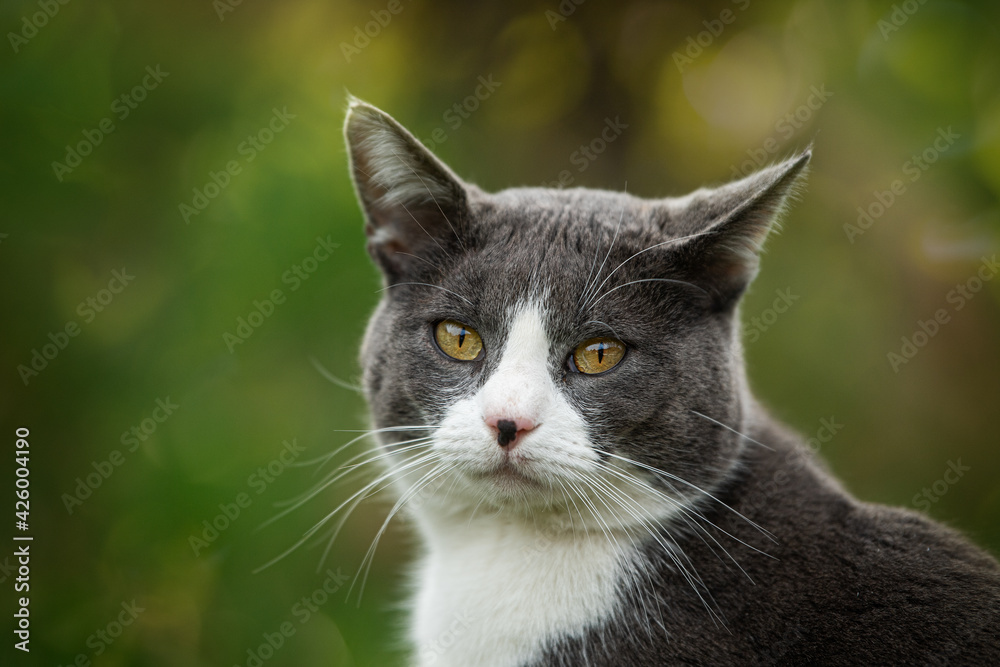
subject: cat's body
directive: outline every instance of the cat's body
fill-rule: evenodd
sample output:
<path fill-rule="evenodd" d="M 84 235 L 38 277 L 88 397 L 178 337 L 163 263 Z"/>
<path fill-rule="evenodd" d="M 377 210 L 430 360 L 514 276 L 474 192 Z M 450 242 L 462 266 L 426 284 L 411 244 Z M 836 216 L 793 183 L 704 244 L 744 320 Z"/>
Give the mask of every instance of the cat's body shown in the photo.
<path fill-rule="evenodd" d="M 660 554 L 659 544 L 646 542 L 640 561 L 653 564 L 654 586 L 621 559 L 610 559 L 612 566 L 573 550 L 574 535 L 528 528 L 511 537 L 515 529 L 479 531 L 458 520 L 451 526 L 467 543 L 433 544 L 424 566 L 417 615 L 417 641 L 438 658 L 418 664 L 595 666 L 880 664 L 993 665 L 1000 654 L 1000 581 L 994 561 L 959 537 L 914 512 L 864 504 L 851 499 L 821 470 L 793 435 L 763 423 L 747 433 L 777 450 L 749 450 L 742 474 L 715 497 L 772 532 L 775 542 L 765 541 L 729 510 L 706 511 L 706 516 L 725 531 L 767 551 L 768 558 L 715 531 L 711 533 L 747 573 L 740 570 L 707 536 L 713 550 L 692 534 L 678 543 L 696 567 L 724 622 L 710 616 L 686 579 Z M 643 600 L 631 591 L 624 601 L 605 595 L 605 579 L 614 568 L 638 579 Z M 426 575 L 428 568 L 451 579 L 452 588 Z M 590 612 L 589 625 L 578 618 L 582 610 Z M 563 625 L 550 621 L 553 616 L 568 620 Z M 593 541 L 608 544 L 602 534 Z M 438 604 L 425 604 L 437 594 Z"/>
<path fill-rule="evenodd" d="M 808 154 L 721 188 L 678 199 L 648 200 L 604 191 L 521 189 L 491 195 L 462 182 L 381 111 L 354 100 L 346 123 L 355 181 L 366 215 L 369 250 L 386 277 L 386 295 L 372 319 L 362 353 L 366 394 L 400 492 L 400 507 L 410 506 L 427 550 L 416 570 L 411 637 L 419 665 L 607 665 L 831 663 L 983 664 L 1000 661 L 1000 569 L 994 560 L 956 534 L 912 512 L 859 503 L 848 495 L 795 436 L 768 418 L 746 389 L 739 336 L 738 300 L 756 271 L 759 248 Z"/>

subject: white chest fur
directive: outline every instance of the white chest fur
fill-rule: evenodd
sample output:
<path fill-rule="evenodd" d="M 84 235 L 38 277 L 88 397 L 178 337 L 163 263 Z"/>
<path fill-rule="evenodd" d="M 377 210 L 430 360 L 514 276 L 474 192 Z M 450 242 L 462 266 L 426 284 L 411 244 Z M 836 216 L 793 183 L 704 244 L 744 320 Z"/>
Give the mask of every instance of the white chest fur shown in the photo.
<path fill-rule="evenodd" d="M 495 517 L 476 517 L 473 522 L 424 519 L 420 522 L 430 550 L 419 567 L 411 637 L 417 648 L 417 665 L 503 667 L 520 665 L 539 655 L 548 640 L 562 635 L 577 636 L 613 613 L 617 603 L 617 593 L 627 579 L 631 554 L 623 543 L 615 544 L 602 533 L 545 530 Z"/>

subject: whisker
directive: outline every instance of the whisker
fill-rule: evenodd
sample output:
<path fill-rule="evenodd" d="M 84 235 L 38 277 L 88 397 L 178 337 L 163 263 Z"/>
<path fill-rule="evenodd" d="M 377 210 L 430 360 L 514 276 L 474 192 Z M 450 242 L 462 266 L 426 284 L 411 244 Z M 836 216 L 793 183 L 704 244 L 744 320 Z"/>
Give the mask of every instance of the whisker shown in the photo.
<path fill-rule="evenodd" d="M 620 231 L 624 217 L 624 215 L 627 205 L 623 203 L 619 221 L 605 257 L 600 267 L 595 275 L 594 279 L 595 285 L 600 276 L 613 249 Z M 589 299 L 593 292 L 589 285 L 583 295 L 584 299 Z M 627 192 L 627 182 L 624 190 Z M 582 311 L 583 307 L 582 305 L 579 310 Z"/>
<path fill-rule="evenodd" d="M 661 538 L 650 529 L 647 518 L 640 516 L 638 512 L 623 501 L 623 496 L 610 484 L 596 475 L 588 474 L 586 476 L 593 488 L 602 490 L 630 516 L 635 520 L 636 524 L 641 527 L 666 549 L 666 545 L 662 542 Z M 628 538 L 637 552 L 639 549 L 631 530 L 624 530 L 625 534 Z M 644 571 L 651 590 L 654 588 L 648 571 Z M 602 499 L 602 503 L 611 513 L 618 514 L 609 506 Z M 642 605 L 646 606 L 645 598 Z M 637 589 L 641 597 L 641 590 Z M 637 507 L 637 503 L 632 503 Z"/>
<path fill-rule="evenodd" d="M 707 291 L 689 282 L 675 279 L 657 278 L 648 278 L 646 279 L 637 279 L 611 289 L 606 292 L 590 304 L 589 307 L 594 307 L 601 301 L 612 293 L 622 288 L 640 283 L 653 282 L 673 283 L 693 288 L 697 290 L 706 296 L 710 296 Z"/>
<path fill-rule="evenodd" d="M 335 457 L 344 450 L 367 437 L 383 433 L 400 432 L 414 430 L 433 430 L 437 427 L 415 426 L 398 426 L 396 427 L 388 427 L 377 429 L 338 430 L 333 432 L 352 433 L 359 433 L 363 434 L 342 445 L 333 451 L 315 458 L 300 462 L 293 462 L 292 467 L 306 467 L 318 464 L 324 464 Z"/>
<path fill-rule="evenodd" d="M 758 530 L 772 541 L 777 544 L 777 541 L 771 533 L 708 492 L 693 484 L 673 474 L 634 460 L 609 452 L 604 452 L 608 456 L 648 470 L 659 475 L 663 475 L 680 483 L 690 487 L 716 502 Z"/>
<path fill-rule="evenodd" d="M 555 482 L 559 484 L 564 502 L 570 521 L 570 528 L 573 534 L 574 540 L 576 537 L 576 528 L 572 513 L 570 510 L 570 506 L 571 502 L 575 507 L 575 500 L 572 499 L 571 495 L 567 490 L 565 485 L 559 477 L 555 478 Z M 578 507 L 577 510 L 579 512 Z"/>
<path fill-rule="evenodd" d="M 615 269 L 611 271 L 605 279 L 597 288 L 594 293 L 599 292 L 611 277 L 621 268 L 627 263 L 633 259 L 646 252 L 662 246 L 677 242 L 694 238 L 708 234 L 710 232 L 700 232 L 690 235 L 676 238 L 655 244 L 637 252 L 619 264 Z"/>
<path fill-rule="evenodd" d="M 436 430 L 441 427 L 426 425 L 401 425 L 397 426 L 385 427 L 377 429 L 336 429 L 332 432 L 343 433 L 365 433 L 372 434 L 386 432 L 394 432 L 410 430 Z"/>
<path fill-rule="evenodd" d="M 408 256 L 423 262 L 427 264 L 443 275 L 445 272 L 440 266 L 431 261 L 427 259 L 411 253 L 396 250 L 394 254 Z"/>
<path fill-rule="evenodd" d="M 753 584 L 753 580 L 749 575 L 729 552 L 718 541 L 713 535 L 697 524 L 692 524 L 685 514 L 691 516 L 707 524 L 733 540 L 762 555 L 774 559 L 771 555 L 737 537 L 719 526 L 693 508 L 678 501 L 650 486 L 647 483 L 619 468 L 606 465 L 604 469 L 625 481 L 633 483 L 649 493 L 653 494 L 672 504 L 683 513 L 681 517 L 684 522 L 694 529 L 702 530 L 727 556 L 746 576 Z M 714 553 L 714 549 L 705 542 L 706 546 Z M 704 538 L 696 532 L 700 539 L 704 542 Z"/>
<path fill-rule="evenodd" d="M 696 411 L 690 408 L 689 411 L 696 415 L 716 424 L 742 437 L 751 442 L 771 451 L 775 451 L 771 447 L 760 442 L 721 422 Z"/>
<path fill-rule="evenodd" d="M 609 329 L 616 338 L 621 338 L 617 333 L 613 327 L 602 321 L 594 320 L 589 321 L 584 324 L 599 324 Z"/>
<path fill-rule="evenodd" d="M 331 531 L 331 533 L 317 566 L 316 573 L 321 572 L 324 565 L 335 542 L 337 537 L 350 516 L 358 506 L 373 494 L 361 496 L 354 500 L 342 515 Z"/>
<path fill-rule="evenodd" d="M 608 540 L 614 547 L 619 554 L 624 555 L 624 551 L 615 537 L 610 527 L 597 510 L 596 506 L 592 503 L 590 498 L 585 494 L 581 494 L 581 500 L 588 506 Z M 590 481 L 581 473 L 575 471 L 571 471 L 574 477 L 580 481 L 585 483 L 592 488 L 594 488 Z M 609 509 L 605 503 L 605 507 L 610 511 L 610 507 Z M 597 498 L 600 499 L 599 493 Z"/>
<path fill-rule="evenodd" d="M 377 292 L 381 292 L 389 289 L 393 287 L 404 286 L 425 286 L 439 289 L 461 299 L 470 305 L 474 305 L 472 301 L 465 297 L 441 286 L 429 283 L 415 282 L 397 282 L 399 283 L 394 283 L 375 291 Z"/>
<path fill-rule="evenodd" d="M 600 247 L 598 244 L 595 248 L 593 261 L 582 291 L 578 299 L 578 306 L 581 306 L 583 300 L 590 286 L 590 281 L 597 264 L 597 258 L 599 254 Z"/>
<path fill-rule="evenodd" d="M 361 568 L 365 569 L 359 589 L 358 598 L 359 608 L 371 565 L 374 559 L 374 554 L 381 539 L 393 517 L 399 512 L 406 502 L 432 481 L 450 470 L 452 466 L 438 466 L 436 463 L 434 468 L 423 476 L 406 491 L 395 504 L 384 521 L 367 552 L 347 594 L 348 599 L 361 573 Z"/>
<path fill-rule="evenodd" d="M 324 378 L 336 386 L 353 391 L 357 393 L 363 393 L 363 388 L 358 385 L 351 384 L 337 377 L 324 367 L 316 357 L 310 356 L 308 358 L 312 365 L 320 374 Z"/>
<path fill-rule="evenodd" d="M 361 466 L 371 463 L 374 459 L 354 465 L 348 465 L 359 458 L 373 453 L 366 451 L 348 459 L 343 468 L 328 473 L 326 477 L 318 482 L 311 488 L 289 499 L 273 503 L 274 508 L 285 508 L 276 515 L 266 520 L 257 527 L 254 532 L 258 531 L 282 518 L 300 507 L 340 480 L 355 471 Z M 429 442 L 420 440 L 414 444 L 396 451 L 396 453 L 426 446 Z"/>
<path fill-rule="evenodd" d="M 346 466 L 358 458 L 371 454 L 368 450 L 349 459 L 342 468 L 331 472 L 311 489 L 287 501 L 281 501 L 274 503 L 274 507 L 286 507 L 281 512 L 262 523 L 256 530 L 259 530 L 287 515 L 302 506 L 338 481 L 357 469 L 357 466 Z M 405 447 L 400 451 L 405 451 L 425 446 L 428 442 L 418 439 L 415 444 Z"/>
<path fill-rule="evenodd" d="M 653 531 L 650 525 L 650 518 L 654 525 L 664 528 L 661 522 L 653 517 L 645 518 L 641 517 L 628 503 L 641 509 L 637 502 L 618 492 L 613 486 L 602 480 L 595 479 L 594 481 L 603 485 L 607 493 L 655 540 L 667 556 L 674 562 L 682 576 L 692 588 L 705 607 L 713 621 L 720 623 L 724 626 L 725 622 L 720 613 L 709 604 L 702 595 L 699 586 L 704 589 L 713 604 L 717 605 L 706 585 L 692 565 L 690 572 L 674 553 L 674 549 L 665 543 L 660 535 Z"/>
<path fill-rule="evenodd" d="M 424 455 L 393 470 L 387 472 L 367 484 L 345 501 L 339 505 L 311 528 L 297 541 L 293 545 L 277 556 L 263 565 L 253 570 L 254 574 L 258 573 L 280 561 L 292 553 L 319 531 L 326 524 L 344 507 L 360 496 L 369 497 L 372 493 L 372 489 L 382 484 L 382 488 L 375 490 L 376 493 L 392 483 L 391 477 L 407 469 L 424 463 L 439 455 L 433 452 Z"/>
<path fill-rule="evenodd" d="M 433 437 L 425 437 L 399 443 L 398 444 L 407 446 L 398 447 L 374 456 L 366 460 L 359 463 L 352 463 L 349 461 L 339 468 L 343 471 L 350 471 L 393 456 L 425 446 L 433 441 Z M 405 444 L 407 443 L 416 443 L 414 444 Z"/>

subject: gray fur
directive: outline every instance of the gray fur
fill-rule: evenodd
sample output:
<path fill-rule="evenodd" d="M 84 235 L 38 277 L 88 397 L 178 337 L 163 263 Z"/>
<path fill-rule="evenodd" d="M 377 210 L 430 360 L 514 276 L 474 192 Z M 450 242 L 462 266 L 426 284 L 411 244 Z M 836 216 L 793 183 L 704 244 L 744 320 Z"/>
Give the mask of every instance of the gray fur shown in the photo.
<path fill-rule="evenodd" d="M 649 473 L 648 483 L 697 507 L 706 521 L 697 529 L 683 523 L 655 528 L 665 542 L 684 550 L 703 582 L 692 588 L 653 538 L 643 548 L 653 589 L 623 590 L 616 617 L 582 638 L 566 638 L 551 645 L 539 665 L 783 664 L 1000 664 L 1000 568 L 995 560 L 957 534 L 917 513 L 863 503 L 851 497 L 791 432 L 772 420 L 747 391 L 739 332 L 738 300 L 756 273 L 761 244 L 809 162 L 808 152 L 737 182 L 677 199 L 651 200 L 602 190 L 519 188 L 490 195 L 456 177 L 392 119 L 373 107 L 352 99 L 346 129 L 355 183 L 365 215 L 369 248 L 389 287 L 369 326 L 363 347 L 364 385 L 376 427 L 439 423 L 451 402 L 483 385 L 497 363 L 488 353 L 481 362 L 458 364 L 443 360 L 430 335 L 432 323 L 447 318 L 475 324 L 488 350 L 503 350 L 508 314 L 515 304 L 544 294 L 549 311 L 550 371 L 571 404 L 585 416 L 600 453 L 616 453 L 675 474 L 717 499 Z M 567 352 L 582 340 L 610 332 L 629 345 L 627 360 L 597 380 L 567 371 Z M 743 437 L 693 413 L 710 417 L 748 436 Z M 388 447 L 412 434 L 384 438 Z M 388 145 L 400 163 L 386 160 Z"/>

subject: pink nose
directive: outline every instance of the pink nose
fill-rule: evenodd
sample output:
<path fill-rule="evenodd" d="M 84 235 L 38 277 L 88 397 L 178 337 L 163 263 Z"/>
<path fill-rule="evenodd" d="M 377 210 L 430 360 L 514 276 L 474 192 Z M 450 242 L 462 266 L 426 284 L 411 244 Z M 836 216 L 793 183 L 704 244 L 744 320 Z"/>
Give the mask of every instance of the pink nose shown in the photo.
<path fill-rule="evenodd" d="M 523 435 L 535 428 L 536 424 L 530 419 L 495 416 L 485 418 L 486 423 L 494 430 L 497 436 L 497 441 L 501 448 L 507 449 L 512 448 L 522 439 Z"/>

